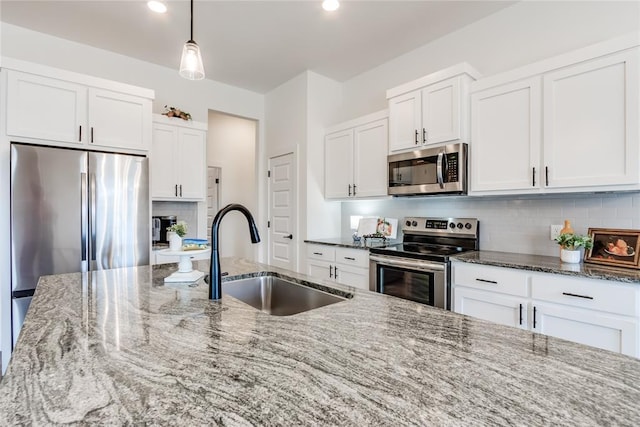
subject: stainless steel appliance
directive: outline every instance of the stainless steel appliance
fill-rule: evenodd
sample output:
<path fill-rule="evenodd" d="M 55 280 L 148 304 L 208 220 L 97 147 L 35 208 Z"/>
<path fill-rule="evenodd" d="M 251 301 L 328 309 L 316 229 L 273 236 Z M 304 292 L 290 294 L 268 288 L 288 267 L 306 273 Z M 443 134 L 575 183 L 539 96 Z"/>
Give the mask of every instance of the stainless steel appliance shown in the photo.
<path fill-rule="evenodd" d="M 412 217 L 404 219 L 403 230 L 403 242 L 383 248 L 370 248 L 370 290 L 449 310 L 451 310 L 450 256 L 467 251 L 479 249 L 479 220 L 470 218 L 427 218 Z"/>
<path fill-rule="evenodd" d="M 159 216 L 153 216 L 152 219 L 152 243 L 155 244 L 160 242 L 161 234 L 161 217 Z"/>
<path fill-rule="evenodd" d="M 168 244 L 169 240 L 167 236 L 167 228 L 177 223 L 177 217 L 172 215 L 168 216 L 164 216 L 160 217 L 160 236 L 159 243 L 164 243 Z"/>
<path fill-rule="evenodd" d="M 457 143 L 388 156 L 388 194 L 395 196 L 434 195 L 441 194 L 467 194 L 468 148 L 466 143 Z"/>
<path fill-rule="evenodd" d="M 144 157 L 13 143 L 11 147 L 11 270 L 13 340 L 15 344 L 39 277 L 45 275 L 143 265 L 149 263 L 150 248 L 148 160 Z"/>

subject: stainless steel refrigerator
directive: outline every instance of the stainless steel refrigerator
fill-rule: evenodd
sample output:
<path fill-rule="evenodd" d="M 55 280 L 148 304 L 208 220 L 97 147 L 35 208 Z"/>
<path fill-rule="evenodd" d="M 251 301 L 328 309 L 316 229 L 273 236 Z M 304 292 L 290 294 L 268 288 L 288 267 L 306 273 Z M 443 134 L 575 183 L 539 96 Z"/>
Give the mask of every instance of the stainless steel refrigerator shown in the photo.
<path fill-rule="evenodd" d="M 14 345 L 17 338 L 39 278 L 46 275 L 124 267 L 149 264 L 150 242 L 149 185 L 148 161 L 145 157 L 21 144 L 11 144 L 11 246 L 12 326 Z"/>

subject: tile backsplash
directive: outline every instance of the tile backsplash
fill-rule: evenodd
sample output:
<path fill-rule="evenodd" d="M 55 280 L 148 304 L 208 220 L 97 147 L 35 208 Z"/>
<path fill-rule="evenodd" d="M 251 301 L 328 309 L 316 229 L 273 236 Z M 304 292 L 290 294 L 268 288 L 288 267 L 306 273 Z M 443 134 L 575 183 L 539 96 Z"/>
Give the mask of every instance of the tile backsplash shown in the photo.
<path fill-rule="evenodd" d="M 198 223 L 197 206 L 197 202 L 181 202 L 159 201 L 154 201 L 152 204 L 152 216 L 162 216 L 175 215 L 178 221 L 184 221 L 187 223 L 188 229 L 186 237 L 197 238 Z"/>
<path fill-rule="evenodd" d="M 480 222 L 480 249 L 553 256 L 558 254 L 558 245 L 549 239 L 549 229 L 551 224 L 563 224 L 564 219 L 569 219 L 576 233 L 585 234 L 589 227 L 595 227 L 629 229 L 640 229 L 640 192 L 631 193 L 618 193 L 501 197 L 446 197 L 398 198 L 369 201 L 351 201 L 342 203 L 342 236 L 347 237 L 353 233 L 349 228 L 349 219 L 351 215 L 371 216 L 375 215 L 401 219 L 406 216 L 455 217 L 467 217 L 478 218 Z"/>

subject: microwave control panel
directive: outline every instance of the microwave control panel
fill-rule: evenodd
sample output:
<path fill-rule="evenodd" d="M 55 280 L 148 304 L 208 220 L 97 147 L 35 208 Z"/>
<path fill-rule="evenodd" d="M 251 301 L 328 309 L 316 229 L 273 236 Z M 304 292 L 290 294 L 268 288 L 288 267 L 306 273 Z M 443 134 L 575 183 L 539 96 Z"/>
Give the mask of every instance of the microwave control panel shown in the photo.
<path fill-rule="evenodd" d="M 444 179 L 445 182 L 458 182 L 459 178 L 458 173 L 458 153 L 453 153 L 446 156 L 446 173 Z"/>

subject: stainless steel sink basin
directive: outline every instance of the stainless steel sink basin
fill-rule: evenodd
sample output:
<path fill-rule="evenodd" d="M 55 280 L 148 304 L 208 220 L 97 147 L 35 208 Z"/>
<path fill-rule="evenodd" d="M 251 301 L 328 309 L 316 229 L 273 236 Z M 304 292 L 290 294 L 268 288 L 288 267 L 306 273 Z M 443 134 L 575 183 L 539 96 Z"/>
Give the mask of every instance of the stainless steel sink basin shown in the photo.
<path fill-rule="evenodd" d="M 222 283 L 222 293 L 233 297 L 257 309 L 272 315 L 285 316 L 299 313 L 346 300 L 346 298 L 302 285 L 274 276 L 261 276 Z M 352 295 L 345 294 L 347 298 Z"/>

